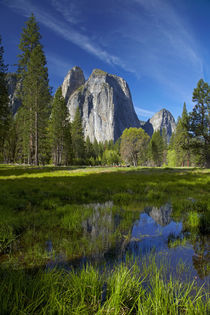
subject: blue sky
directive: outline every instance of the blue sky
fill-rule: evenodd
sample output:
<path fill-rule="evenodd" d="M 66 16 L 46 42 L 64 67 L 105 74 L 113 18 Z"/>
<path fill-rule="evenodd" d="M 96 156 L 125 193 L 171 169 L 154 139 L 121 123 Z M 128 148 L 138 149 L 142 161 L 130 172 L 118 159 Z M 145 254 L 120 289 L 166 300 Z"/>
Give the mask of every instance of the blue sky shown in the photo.
<path fill-rule="evenodd" d="M 42 37 L 42 42 L 47 59 L 49 72 L 50 83 L 54 91 L 62 82 L 69 69 L 76 65 L 81 66 L 87 79 L 94 68 L 99 68 L 122 77 L 128 82 L 136 111 L 140 119 L 147 120 L 156 112 L 163 108 L 169 109 L 176 119 L 181 114 L 184 100 L 187 104 L 188 111 L 192 110 L 192 93 L 200 77 L 209 82 L 210 76 L 210 0 L 58 0 L 0 0 L 0 32 L 5 52 L 5 62 L 10 65 L 9 71 L 14 71 L 17 61 L 18 47 L 21 31 L 25 21 L 33 11 L 39 24 Z"/>

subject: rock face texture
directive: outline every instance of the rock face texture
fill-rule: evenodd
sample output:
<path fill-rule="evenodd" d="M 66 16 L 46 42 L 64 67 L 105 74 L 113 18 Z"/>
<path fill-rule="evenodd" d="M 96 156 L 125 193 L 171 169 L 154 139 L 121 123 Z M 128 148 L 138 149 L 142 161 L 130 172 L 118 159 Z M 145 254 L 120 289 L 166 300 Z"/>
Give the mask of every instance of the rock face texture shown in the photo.
<path fill-rule="evenodd" d="M 112 140 L 116 141 L 121 135 L 125 128 L 134 127 L 140 127 L 140 124 L 134 109 L 129 88 L 125 80 L 120 77 L 110 74 L 98 69 L 93 70 L 93 71 L 89 78 L 85 83 L 82 79 L 82 70 L 76 70 L 79 74 L 76 86 L 78 86 L 76 90 L 73 92 L 67 87 L 72 85 L 71 80 L 71 72 L 74 68 L 69 73 L 65 79 L 62 87 L 63 95 L 67 100 L 67 104 L 69 109 L 71 119 L 73 121 L 77 107 L 79 106 L 83 123 L 85 139 L 88 135 L 92 143 L 95 138 L 99 141 L 103 142 L 106 140 Z M 69 74 L 69 81 L 66 79 Z"/>
<path fill-rule="evenodd" d="M 69 71 L 64 80 L 62 86 L 62 94 L 67 102 L 70 96 L 74 91 L 85 83 L 85 78 L 83 72 L 80 68 L 76 66 Z"/>
<path fill-rule="evenodd" d="M 19 84 L 16 73 L 8 73 L 6 77 L 7 82 L 8 86 L 8 90 L 10 102 L 10 106 L 13 114 L 15 114 L 16 113 L 18 109 L 21 104 L 21 103 L 17 96 L 18 92 L 18 88 Z"/>
<path fill-rule="evenodd" d="M 160 207 L 161 208 L 153 207 L 146 207 L 145 210 L 146 213 L 155 220 L 155 222 L 162 226 L 166 226 L 167 225 L 171 222 L 172 206 L 170 203 L 166 203 L 166 204 Z"/>
<path fill-rule="evenodd" d="M 175 120 L 171 113 L 168 110 L 164 109 L 163 109 L 158 112 L 150 119 L 144 124 L 141 124 L 142 128 L 147 132 L 150 137 L 152 136 L 153 132 L 157 131 L 158 130 L 162 131 L 165 127 L 168 143 L 172 134 L 175 130 L 176 129 L 176 125 Z"/>
<path fill-rule="evenodd" d="M 99 141 L 103 142 L 107 140 L 112 140 L 116 141 L 121 135 L 126 128 L 132 127 L 143 128 L 151 137 L 154 131 L 166 129 L 168 142 L 177 125 L 172 115 L 167 109 L 162 109 L 146 122 L 139 121 L 134 109 L 130 92 L 128 85 L 124 79 L 115 75 L 110 74 L 95 68 L 86 82 L 82 69 L 78 67 L 74 67 L 69 71 L 64 80 L 62 86 L 62 93 L 67 103 L 71 121 L 74 119 L 75 113 L 78 106 L 81 113 L 83 123 L 85 139 L 88 135 L 92 143 L 95 138 Z M 13 114 L 16 113 L 21 103 L 17 96 L 19 84 L 16 73 L 8 73 L 7 78 L 10 104 Z"/>

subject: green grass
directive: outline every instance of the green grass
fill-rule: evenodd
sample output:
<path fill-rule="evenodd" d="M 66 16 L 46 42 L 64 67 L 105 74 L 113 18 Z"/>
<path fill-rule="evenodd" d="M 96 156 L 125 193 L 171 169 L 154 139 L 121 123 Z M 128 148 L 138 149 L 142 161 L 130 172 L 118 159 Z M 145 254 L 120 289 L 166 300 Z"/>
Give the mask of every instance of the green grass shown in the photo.
<path fill-rule="evenodd" d="M 208 295 L 207 290 L 203 287 L 199 288 L 195 281 L 182 283 L 178 280 L 171 277 L 168 280 L 164 272 L 164 265 L 158 269 L 153 258 L 150 258 L 149 268 L 144 260 L 140 266 L 136 264 L 129 267 L 123 263 L 110 271 L 100 272 L 91 266 L 84 268 L 78 272 L 63 270 L 53 270 L 33 272 L 24 271 L 4 270 L 0 269 L 1 284 L 0 289 L 0 314 L 121 314 L 174 314 L 208 314 Z M 180 270 L 180 274 L 184 272 L 183 264 Z"/>
<path fill-rule="evenodd" d="M 144 207 L 150 205 L 161 206 L 166 202 L 171 201 L 173 208 L 173 217 L 175 221 L 184 220 L 185 229 L 192 230 L 195 225 L 204 233 L 209 233 L 210 219 L 210 171 L 198 169 L 130 168 L 87 168 L 81 169 L 45 167 L 40 168 L 19 166 L 8 166 L 2 165 L 0 169 L 0 213 L 1 217 L 0 228 L 0 250 L 8 254 L 7 262 L 12 261 L 23 263 L 24 261 L 30 264 L 40 265 L 47 259 L 48 255 L 43 249 L 50 238 L 53 242 L 53 249 L 57 254 L 62 250 L 67 255 L 69 259 L 90 254 L 95 244 L 84 237 L 82 224 L 89 216 L 94 215 L 94 210 L 84 204 L 111 201 L 116 205 L 113 209 L 100 209 L 101 226 L 105 225 L 107 220 L 105 214 L 109 211 L 121 213 L 120 225 L 114 235 L 107 242 L 111 243 L 125 235 L 129 235 L 132 224 Z M 99 235 L 97 249 L 101 246 Z M 108 227 L 114 231 L 113 226 Z M 58 239 L 63 240 L 59 244 Z M 12 253 L 16 252 L 12 258 Z"/>
<path fill-rule="evenodd" d="M 110 249 L 111 255 L 118 254 L 111 251 L 117 242 L 122 244 L 129 240 L 133 224 L 145 206 L 161 206 L 167 202 L 171 202 L 173 209 L 173 219 L 178 222 L 182 221 L 185 232 L 190 233 L 192 244 L 196 245 L 198 233 L 201 239 L 209 237 L 210 217 L 210 171 L 201 169 L 135 168 L 85 168 L 67 167 L 57 168 L 49 166 L 45 167 L 10 166 L 4 165 L 0 167 L 0 294 L 0 314 L 207 314 L 207 302 L 206 289 L 198 287 L 195 281 L 188 282 L 176 277 L 168 279 L 162 275 L 169 266 L 163 265 L 159 270 L 153 261 L 140 268 L 136 266 L 121 265 L 109 271 L 100 272 L 92 266 L 77 272 L 62 270 L 45 270 L 47 263 L 63 254 L 67 262 L 102 253 L 105 245 Z M 93 237 L 85 232 L 89 222 L 93 226 L 97 224 L 97 235 Z M 184 246 L 188 239 L 172 239 L 170 247 Z M 48 250 L 46 244 L 51 239 L 53 249 Z M 181 265 L 183 274 L 188 269 Z M 95 211 L 95 203 L 101 204 Z M 106 292 L 105 299 L 101 298 Z M 205 274 L 209 275 L 209 268 Z"/>

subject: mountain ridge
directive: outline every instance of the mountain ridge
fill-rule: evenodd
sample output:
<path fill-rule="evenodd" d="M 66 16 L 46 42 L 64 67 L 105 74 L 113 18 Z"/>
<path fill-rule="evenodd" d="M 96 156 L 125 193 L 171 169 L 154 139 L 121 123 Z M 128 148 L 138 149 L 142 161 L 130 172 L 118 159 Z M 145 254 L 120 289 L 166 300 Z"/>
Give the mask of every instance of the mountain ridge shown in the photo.
<path fill-rule="evenodd" d="M 71 121 L 73 120 L 76 109 L 79 105 L 83 123 L 85 139 L 88 135 L 92 143 L 95 138 L 99 141 L 113 140 L 116 141 L 121 135 L 124 129 L 132 127 L 141 128 L 145 130 L 151 138 L 154 131 L 166 129 L 168 143 L 172 134 L 176 130 L 176 125 L 174 117 L 167 109 L 163 108 L 146 121 L 139 120 L 136 113 L 133 105 L 131 93 L 128 84 L 123 78 L 116 75 L 110 74 L 100 69 L 94 69 L 86 81 L 81 67 L 75 66 L 66 75 L 62 84 L 62 93 L 67 103 Z M 19 82 L 15 73 L 7 73 L 7 79 L 9 96 L 12 113 L 15 114 L 21 105 L 18 95 L 18 90 Z"/>

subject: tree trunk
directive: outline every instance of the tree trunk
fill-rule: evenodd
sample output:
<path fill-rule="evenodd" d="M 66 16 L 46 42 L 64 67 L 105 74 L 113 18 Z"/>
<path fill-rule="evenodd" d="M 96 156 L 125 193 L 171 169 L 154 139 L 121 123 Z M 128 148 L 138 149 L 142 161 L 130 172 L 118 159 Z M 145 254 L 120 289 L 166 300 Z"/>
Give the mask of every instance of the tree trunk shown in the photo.
<path fill-rule="evenodd" d="M 35 165 L 39 165 L 38 152 L 38 114 L 36 110 L 35 113 L 35 159 L 34 163 L 35 161 Z"/>

